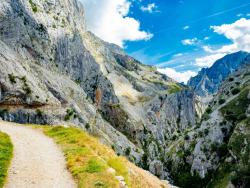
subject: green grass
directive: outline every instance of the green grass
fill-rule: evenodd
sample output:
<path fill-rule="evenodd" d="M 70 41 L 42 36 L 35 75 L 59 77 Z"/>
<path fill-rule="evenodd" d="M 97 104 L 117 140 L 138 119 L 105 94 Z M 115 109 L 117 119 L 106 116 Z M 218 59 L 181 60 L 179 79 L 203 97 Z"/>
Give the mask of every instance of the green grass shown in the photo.
<path fill-rule="evenodd" d="M 13 154 L 13 146 L 10 139 L 8 135 L 5 134 L 0 132 L 0 187 L 4 187 L 3 186 L 5 182 L 6 181 L 8 168 L 10 164 Z"/>
<path fill-rule="evenodd" d="M 168 84 L 168 88 L 169 86 L 168 90 L 169 94 L 177 93 L 178 92 L 182 90 L 182 88 L 178 85 L 174 83 L 172 84 Z"/>
<path fill-rule="evenodd" d="M 68 168 L 78 183 L 79 188 L 89 187 L 87 188 L 103 187 L 107 187 L 114 188 L 119 187 L 119 183 L 115 176 L 123 176 L 127 184 L 130 185 L 127 165 L 125 164 L 127 163 L 126 159 L 122 157 L 118 157 L 112 149 L 105 146 L 100 143 L 96 138 L 92 137 L 86 133 L 79 129 L 75 128 L 53 127 L 41 126 L 45 134 L 54 139 L 56 143 L 60 145 L 64 152 L 66 159 Z M 107 171 L 111 167 L 117 171 L 115 175 Z"/>
<path fill-rule="evenodd" d="M 125 165 L 125 161 L 124 160 L 120 160 L 120 159 L 116 157 L 117 158 L 113 158 L 108 161 L 108 165 L 117 171 L 118 173 L 119 174 L 124 177 L 125 180 L 128 186 L 132 186 L 130 184 L 130 179 L 128 171 Z"/>

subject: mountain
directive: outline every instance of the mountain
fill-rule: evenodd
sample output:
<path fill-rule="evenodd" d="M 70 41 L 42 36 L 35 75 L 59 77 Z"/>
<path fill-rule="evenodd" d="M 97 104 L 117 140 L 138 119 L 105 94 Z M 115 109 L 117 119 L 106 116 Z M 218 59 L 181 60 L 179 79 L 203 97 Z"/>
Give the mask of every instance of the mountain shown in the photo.
<path fill-rule="evenodd" d="M 76 0 L 2 0 L 0 7 L 0 116 L 3 120 L 25 124 L 60 125 L 77 127 L 98 138 L 104 144 L 112 148 L 118 156 L 122 155 L 138 166 L 150 172 L 158 177 L 181 187 L 220 187 L 220 179 L 227 185 L 231 183 L 239 187 L 248 187 L 248 176 L 249 116 L 249 63 L 250 57 L 245 51 L 229 55 L 218 61 L 209 69 L 203 69 L 198 76 L 189 80 L 189 85 L 193 87 L 195 91 L 176 82 L 170 78 L 158 72 L 155 67 L 145 65 L 125 53 L 123 49 L 116 45 L 105 42 L 86 29 L 84 11 L 84 7 Z M 214 94 L 207 110 L 200 100 L 201 96 Z M 157 178 L 158 184 L 163 183 Z M 140 181 L 148 177 L 143 176 Z"/>
<path fill-rule="evenodd" d="M 172 173 L 172 178 L 175 179 L 176 185 L 180 185 L 182 187 L 187 187 L 192 185 L 192 187 L 249 187 L 250 183 L 249 175 L 250 163 L 250 108 L 250 60 L 249 58 L 244 61 L 245 65 L 225 79 L 222 83 L 214 97 L 210 102 L 200 121 L 194 129 L 187 130 L 177 138 L 177 140 L 166 154 L 169 158 L 169 163 Z M 198 181 L 200 185 L 196 185 Z"/>
<path fill-rule="evenodd" d="M 205 97 L 210 95 L 216 93 L 222 81 L 226 78 L 233 72 L 237 70 L 245 62 L 244 60 L 248 55 L 249 57 L 249 53 L 240 51 L 235 53 L 227 55 L 224 57 L 218 60 L 214 63 L 212 67 L 208 68 L 204 68 L 199 72 L 197 76 L 191 78 L 188 82 L 188 86 L 192 87 L 195 91 L 196 94 L 200 96 Z"/>
<path fill-rule="evenodd" d="M 144 65 L 126 54 L 120 47 L 106 42 L 97 37 L 92 33 L 86 30 L 84 12 L 84 7 L 76 0 L 49 0 L 45 1 L 33 0 L 3 0 L 0 5 L 0 116 L 3 120 L 21 123 L 76 126 L 100 138 L 102 142 L 114 149 L 118 155 L 124 155 L 132 162 L 156 175 L 162 179 L 169 179 L 169 172 L 166 164 L 165 152 L 169 145 L 175 138 L 177 134 L 195 126 L 197 118 L 201 117 L 203 107 L 193 91 L 177 83 L 165 75 L 157 72 L 156 68 Z"/>

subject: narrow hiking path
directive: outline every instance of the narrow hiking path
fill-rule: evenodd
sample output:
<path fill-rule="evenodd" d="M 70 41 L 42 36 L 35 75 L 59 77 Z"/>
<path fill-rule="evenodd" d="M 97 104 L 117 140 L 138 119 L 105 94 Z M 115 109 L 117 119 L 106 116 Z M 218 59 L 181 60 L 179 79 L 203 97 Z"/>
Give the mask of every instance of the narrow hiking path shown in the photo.
<path fill-rule="evenodd" d="M 5 188 L 75 188 L 76 185 L 70 173 L 67 171 L 65 161 L 63 154 L 57 146 L 53 141 L 53 140 L 47 137 L 41 132 L 30 127 L 21 126 L 13 123 L 6 122 L 0 121 L 0 131 L 4 132 L 10 136 L 14 147 L 14 155 L 8 173 L 8 179 L 6 183 Z"/>

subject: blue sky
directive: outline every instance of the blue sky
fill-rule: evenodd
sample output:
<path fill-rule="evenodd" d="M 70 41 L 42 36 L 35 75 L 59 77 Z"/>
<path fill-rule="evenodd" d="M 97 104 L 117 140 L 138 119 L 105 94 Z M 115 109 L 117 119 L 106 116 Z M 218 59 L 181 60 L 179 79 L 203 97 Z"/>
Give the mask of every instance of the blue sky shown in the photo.
<path fill-rule="evenodd" d="M 91 28 L 96 34 L 105 40 L 116 43 L 123 46 L 127 53 L 141 61 L 143 63 L 153 65 L 159 67 L 161 72 L 165 73 L 180 82 L 186 82 L 189 77 L 195 75 L 201 68 L 211 66 L 215 60 L 229 53 L 240 50 L 248 51 L 250 46 L 246 40 L 250 41 L 250 4 L 249 0 L 170 0 L 103 0 L 101 4 L 94 0 L 82 0 L 86 6 L 94 7 L 93 11 L 89 13 Z M 100 20 L 100 15 L 97 19 L 93 19 L 93 12 L 100 12 L 96 7 L 106 8 L 110 14 L 110 18 Z M 107 23 L 112 23 L 115 14 L 111 13 L 111 6 L 124 7 L 118 10 L 122 17 L 114 21 L 115 28 Z M 102 17 L 106 17 L 107 11 L 103 15 Z M 138 29 L 135 22 L 139 24 Z M 113 37 L 119 33 L 115 39 Z M 91 2 L 92 6 L 88 6 Z M 99 26 L 103 24 L 103 28 Z M 121 24 L 120 28 L 117 27 Z"/>

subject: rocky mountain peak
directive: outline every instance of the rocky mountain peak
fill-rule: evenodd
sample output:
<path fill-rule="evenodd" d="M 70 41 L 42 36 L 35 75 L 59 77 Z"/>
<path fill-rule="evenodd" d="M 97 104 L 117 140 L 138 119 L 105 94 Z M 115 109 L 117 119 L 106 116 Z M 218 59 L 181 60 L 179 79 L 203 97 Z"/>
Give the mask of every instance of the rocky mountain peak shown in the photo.
<path fill-rule="evenodd" d="M 204 68 L 199 72 L 197 76 L 193 77 L 188 81 L 188 85 L 194 89 L 197 95 L 204 97 L 211 95 L 217 92 L 218 89 L 221 83 L 224 79 L 228 77 L 228 75 L 232 73 L 242 66 L 245 62 L 245 58 L 249 55 L 249 53 L 241 51 L 235 53 L 227 55 L 224 57 L 218 60 L 214 63 L 212 67 L 208 68 Z"/>

